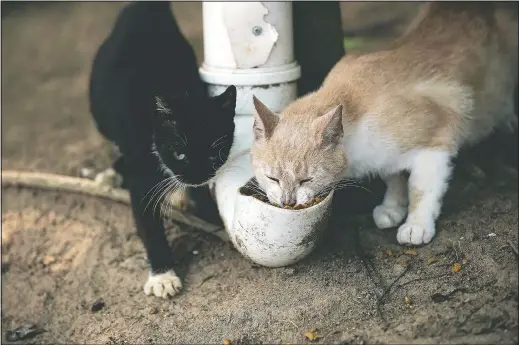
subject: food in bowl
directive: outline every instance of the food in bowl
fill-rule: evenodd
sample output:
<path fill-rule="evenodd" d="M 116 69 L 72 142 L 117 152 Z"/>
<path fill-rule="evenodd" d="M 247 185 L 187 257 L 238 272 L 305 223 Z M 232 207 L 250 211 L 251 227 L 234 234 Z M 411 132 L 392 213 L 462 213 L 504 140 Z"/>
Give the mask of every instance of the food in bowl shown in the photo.
<path fill-rule="evenodd" d="M 322 199 L 312 200 L 304 205 L 282 207 L 269 203 L 266 197 L 258 187 L 253 180 L 238 189 L 237 197 L 234 205 L 235 211 L 232 224 L 227 230 L 234 247 L 243 255 L 257 264 L 267 267 L 281 267 L 296 263 L 311 253 L 317 245 L 326 229 L 332 210 L 333 190 Z"/>
<path fill-rule="evenodd" d="M 322 197 L 315 197 L 303 204 L 298 204 L 293 206 L 289 205 L 281 205 L 274 203 L 269 202 L 268 198 L 263 194 L 259 193 L 256 191 L 251 189 L 248 184 L 240 189 L 240 194 L 247 196 L 251 196 L 256 199 L 273 206 L 280 208 L 292 210 L 299 210 L 311 207 L 316 205 L 323 201 L 326 197 L 326 195 Z"/>

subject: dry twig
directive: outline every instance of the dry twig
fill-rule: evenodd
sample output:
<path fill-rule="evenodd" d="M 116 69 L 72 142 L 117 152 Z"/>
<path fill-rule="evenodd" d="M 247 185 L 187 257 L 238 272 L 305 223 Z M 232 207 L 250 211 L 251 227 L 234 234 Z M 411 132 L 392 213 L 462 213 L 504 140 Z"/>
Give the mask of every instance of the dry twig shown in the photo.
<path fill-rule="evenodd" d="M 511 240 L 509 240 L 507 241 L 509 245 L 516 255 L 519 256 L 519 253 L 517 248 L 513 243 Z"/>
<path fill-rule="evenodd" d="M 30 188 L 37 188 L 45 190 L 77 193 L 111 200 L 120 203 L 128 205 L 131 203 L 129 194 L 126 190 L 100 185 L 88 179 L 47 173 L 2 170 L 2 186 L 16 186 Z M 220 226 L 208 222 L 192 214 L 172 208 L 167 215 L 176 221 L 217 236 L 223 240 L 228 241 L 226 234 Z"/>

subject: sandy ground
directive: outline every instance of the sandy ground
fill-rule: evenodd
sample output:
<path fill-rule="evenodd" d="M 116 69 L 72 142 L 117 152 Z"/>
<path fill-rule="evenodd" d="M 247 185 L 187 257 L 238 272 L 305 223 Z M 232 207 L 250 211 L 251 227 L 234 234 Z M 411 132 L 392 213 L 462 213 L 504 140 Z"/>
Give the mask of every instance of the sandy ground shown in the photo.
<path fill-rule="evenodd" d="M 92 198 L 13 188 L 2 188 L 2 333 L 32 322 L 46 330 L 29 341 L 35 343 L 221 343 L 228 338 L 233 343 L 308 343 L 303 334 L 316 327 L 320 336 L 319 343 L 361 344 L 366 343 L 491 343 L 510 344 L 518 342 L 518 260 L 509 243 L 518 244 L 517 157 L 507 169 L 487 159 L 490 155 L 484 148 L 464 154 L 459 164 L 438 225 L 438 235 L 431 244 L 408 254 L 395 241 L 396 230 L 377 231 L 370 217 L 370 210 L 381 198 L 380 182 L 367 185 L 374 196 L 360 189 L 345 191 L 333 206 L 337 209 L 329 234 L 315 254 L 290 268 L 268 269 L 253 265 L 227 244 L 171 223 L 168 234 L 178 261 L 178 270 L 185 282 L 185 292 L 167 302 L 141 293 L 147 272 L 143 249 L 135 234 L 128 207 Z M 82 166 L 101 170 L 110 164 L 106 145 L 97 133 L 89 116 L 86 92 L 91 60 L 97 47 L 107 34 L 122 3 L 33 3 L 2 10 L 2 168 L 77 175 Z M 414 15 L 417 4 L 343 4 L 342 14 L 347 30 L 381 19 Z M 197 3 L 174 3 L 182 27 L 202 60 L 201 4 Z M 389 35 L 364 40 L 357 50 L 379 49 L 391 41 L 391 30 Z M 105 306 L 94 313 L 91 306 L 102 300 Z M 518 145 L 515 136 L 500 149 L 505 152 L 505 145 Z M 462 266 L 457 273 L 452 270 L 454 263 Z"/>

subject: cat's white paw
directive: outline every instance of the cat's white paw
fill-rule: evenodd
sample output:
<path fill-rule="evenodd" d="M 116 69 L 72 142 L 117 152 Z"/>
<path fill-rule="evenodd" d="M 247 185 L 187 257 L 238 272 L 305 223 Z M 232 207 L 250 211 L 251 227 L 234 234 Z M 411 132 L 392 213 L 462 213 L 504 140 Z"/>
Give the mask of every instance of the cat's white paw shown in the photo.
<path fill-rule="evenodd" d="M 408 221 L 400 226 L 397 233 L 397 240 L 400 244 L 417 245 L 427 244 L 431 241 L 435 234 L 435 229 L 434 222 L 422 223 Z"/>
<path fill-rule="evenodd" d="M 181 291 L 182 287 L 182 283 L 180 279 L 173 270 L 160 274 L 150 275 L 147 281 L 144 286 L 144 293 L 148 296 L 152 294 L 159 297 L 166 299 L 170 296 L 172 297 Z"/>
<path fill-rule="evenodd" d="M 407 207 L 398 205 L 386 205 L 382 204 L 375 207 L 373 211 L 373 218 L 376 225 L 379 229 L 383 229 L 395 227 L 399 225 L 404 219 L 407 213 Z"/>

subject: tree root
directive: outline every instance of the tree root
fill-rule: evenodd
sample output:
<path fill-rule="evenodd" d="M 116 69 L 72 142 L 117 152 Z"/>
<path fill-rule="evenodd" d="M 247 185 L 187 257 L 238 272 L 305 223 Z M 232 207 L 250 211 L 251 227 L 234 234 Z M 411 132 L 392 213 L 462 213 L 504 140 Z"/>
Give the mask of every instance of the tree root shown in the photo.
<path fill-rule="evenodd" d="M 82 194 L 110 200 L 127 205 L 131 204 L 129 193 L 125 190 L 102 185 L 88 179 L 69 176 L 46 173 L 2 170 L 2 187 L 16 186 L 30 188 L 36 188 L 45 190 L 67 192 Z M 228 242 L 228 237 L 222 227 L 208 222 L 192 214 L 172 208 L 167 215 L 176 221 L 214 235 Z"/>

